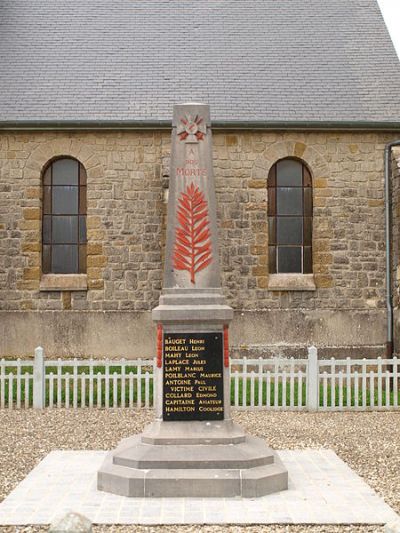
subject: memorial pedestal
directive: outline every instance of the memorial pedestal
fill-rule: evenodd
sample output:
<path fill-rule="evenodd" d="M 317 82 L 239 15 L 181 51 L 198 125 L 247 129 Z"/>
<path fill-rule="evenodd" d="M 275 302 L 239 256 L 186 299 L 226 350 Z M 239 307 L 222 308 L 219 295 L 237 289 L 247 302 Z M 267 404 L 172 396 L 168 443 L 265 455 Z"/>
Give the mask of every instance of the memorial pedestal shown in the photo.
<path fill-rule="evenodd" d="M 287 489 L 287 471 L 272 450 L 267 447 L 262 439 L 247 436 L 228 419 L 221 422 L 157 422 L 140 435 L 122 440 L 117 449 L 108 455 L 98 474 L 98 489 L 117 494 L 134 497 L 234 497 L 239 496 L 251 498 Z"/>
<path fill-rule="evenodd" d="M 160 305 L 153 312 L 153 317 L 162 327 L 162 364 L 155 370 L 155 381 L 157 393 L 155 400 L 156 420 L 139 435 L 124 439 L 115 450 L 109 453 L 98 474 L 98 489 L 130 497 L 255 497 L 287 489 L 288 481 L 287 470 L 275 454 L 262 439 L 249 436 L 230 419 L 230 385 L 229 366 L 224 365 L 224 326 L 232 320 L 233 310 L 224 304 L 222 295 L 215 292 L 201 295 L 202 303 L 194 304 L 195 297 L 191 297 L 192 306 L 187 299 L 182 305 L 183 298 L 189 299 L 189 295 L 182 290 L 176 298 L 170 294 L 161 296 Z"/>
<path fill-rule="evenodd" d="M 220 284 L 216 221 L 215 193 L 212 171 L 211 133 L 208 107 L 199 103 L 174 107 L 172 140 L 170 192 L 168 204 L 167 242 L 163 290 L 158 307 L 153 310 L 153 319 L 157 324 L 157 362 L 154 379 L 156 420 L 140 435 L 124 439 L 115 450 L 108 454 L 98 474 L 98 489 L 121 495 L 141 497 L 255 497 L 286 489 L 288 482 L 287 471 L 272 450 L 260 439 L 246 435 L 241 428 L 232 423 L 230 412 L 230 380 L 228 334 L 228 326 L 233 317 L 233 310 L 225 303 Z"/>

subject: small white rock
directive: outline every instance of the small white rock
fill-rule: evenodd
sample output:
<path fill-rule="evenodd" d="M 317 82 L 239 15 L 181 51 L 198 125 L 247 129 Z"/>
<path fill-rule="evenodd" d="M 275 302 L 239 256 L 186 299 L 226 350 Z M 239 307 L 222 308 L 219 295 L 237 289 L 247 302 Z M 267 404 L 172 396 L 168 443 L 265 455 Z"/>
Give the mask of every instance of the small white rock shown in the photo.
<path fill-rule="evenodd" d="M 399 519 L 397 520 L 396 520 L 386 524 L 385 526 L 384 533 L 400 533 L 400 519 Z"/>
<path fill-rule="evenodd" d="M 90 520 L 84 516 L 78 513 L 73 512 L 69 512 L 64 515 L 55 519 L 50 526 L 49 533 L 62 533 L 66 532 L 75 533 L 92 533 L 92 524 Z"/>

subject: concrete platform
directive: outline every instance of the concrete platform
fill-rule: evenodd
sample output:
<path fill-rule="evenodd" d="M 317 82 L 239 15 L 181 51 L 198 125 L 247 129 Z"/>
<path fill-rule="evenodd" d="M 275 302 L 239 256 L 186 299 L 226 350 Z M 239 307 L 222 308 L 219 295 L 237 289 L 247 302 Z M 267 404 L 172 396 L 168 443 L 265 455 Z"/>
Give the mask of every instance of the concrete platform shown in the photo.
<path fill-rule="evenodd" d="M 286 468 L 262 439 L 246 435 L 231 420 L 203 422 L 176 423 L 157 421 L 145 430 L 144 434 L 136 435 L 122 440 L 116 449 L 109 452 L 98 474 L 98 489 L 104 491 L 124 496 L 137 497 L 255 497 L 287 489 L 288 477 Z"/>
<path fill-rule="evenodd" d="M 108 454 L 98 473 L 98 489 L 123 496 L 138 497 L 199 497 L 203 498 L 222 497 L 256 497 L 287 489 L 287 470 L 273 451 L 269 449 L 261 439 L 249 438 L 237 445 L 200 445 L 155 446 L 141 443 L 140 435 L 123 440 L 117 449 Z"/>
<path fill-rule="evenodd" d="M 16 488 L 0 505 L 0 525 L 50 524 L 55 517 L 70 509 L 83 514 L 97 524 L 269 524 L 275 523 L 290 524 L 382 524 L 399 519 L 398 515 L 358 476 L 331 450 L 280 450 L 277 454 L 289 471 L 289 486 L 288 490 L 254 499 L 239 498 L 130 498 L 102 492 L 96 489 L 97 472 L 107 455 L 107 451 L 55 451 L 50 453 Z"/>

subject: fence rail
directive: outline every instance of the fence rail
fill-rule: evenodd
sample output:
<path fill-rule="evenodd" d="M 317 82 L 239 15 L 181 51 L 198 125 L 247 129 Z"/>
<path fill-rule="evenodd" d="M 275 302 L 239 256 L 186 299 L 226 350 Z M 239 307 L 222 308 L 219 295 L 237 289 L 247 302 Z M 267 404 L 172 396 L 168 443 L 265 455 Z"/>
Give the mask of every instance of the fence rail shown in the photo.
<path fill-rule="evenodd" d="M 303 410 L 379 410 L 400 409 L 400 361 L 395 357 L 391 359 L 341 359 L 319 360 L 316 347 L 309 347 L 307 359 L 282 358 L 230 359 L 231 391 L 231 405 L 238 409 Z M 100 408 L 153 408 L 154 372 L 154 360 L 77 360 L 45 360 L 43 351 L 40 347 L 35 350 L 34 360 L 0 360 L 0 408 Z"/>

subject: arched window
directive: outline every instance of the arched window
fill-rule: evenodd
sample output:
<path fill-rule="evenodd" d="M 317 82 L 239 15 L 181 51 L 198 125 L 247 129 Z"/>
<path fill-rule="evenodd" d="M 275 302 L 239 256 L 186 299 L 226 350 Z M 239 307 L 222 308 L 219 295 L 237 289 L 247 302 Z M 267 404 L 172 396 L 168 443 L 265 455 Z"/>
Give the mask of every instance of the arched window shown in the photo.
<path fill-rule="evenodd" d="M 312 183 L 310 173 L 306 165 L 295 159 L 286 158 L 279 161 L 273 165 L 269 173 L 268 180 L 269 252 L 269 273 L 312 273 Z"/>
<path fill-rule="evenodd" d="M 61 158 L 51 162 L 46 168 L 43 177 L 42 242 L 42 273 L 68 274 L 86 272 L 86 171 L 80 162 L 72 158 Z"/>

